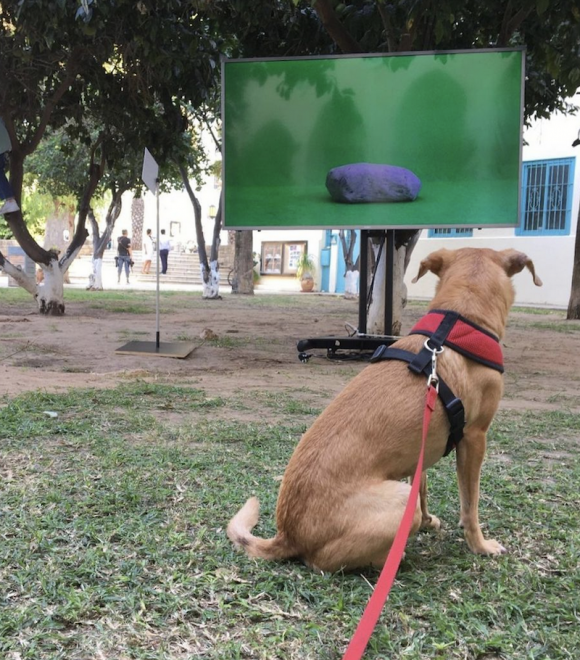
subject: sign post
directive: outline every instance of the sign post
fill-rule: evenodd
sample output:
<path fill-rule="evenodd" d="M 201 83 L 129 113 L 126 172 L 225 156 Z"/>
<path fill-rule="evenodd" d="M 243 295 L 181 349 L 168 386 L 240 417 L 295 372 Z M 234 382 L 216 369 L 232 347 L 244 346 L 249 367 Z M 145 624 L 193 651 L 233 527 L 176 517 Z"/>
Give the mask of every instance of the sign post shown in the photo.
<path fill-rule="evenodd" d="M 119 348 L 115 352 L 121 354 L 141 354 L 145 353 L 162 357 L 185 358 L 194 350 L 195 346 L 189 342 L 160 342 L 160 253 L 159 249 L 160 233 L 159 167 L 149 150 L 145 147 L 142 171 L 142 180 L 148 188 L 156 197 L 156 323 L 155 342 L 132 341 Z"/>
<path fill-rule="evenodd" d="M 156 298 L 156 348 L 159 349 L 160 343 L 160 332 L 159 295 L 160 287 L 159 274 L 160 270 L 159 265 L 159 255 L 160 227 L 159 194 L 159 181 L 158 177 L 159 169 L 158 165 L 147 148 L 145 147 L 142 171 L 142 179 L 148 188 L 156 197 Z"/>

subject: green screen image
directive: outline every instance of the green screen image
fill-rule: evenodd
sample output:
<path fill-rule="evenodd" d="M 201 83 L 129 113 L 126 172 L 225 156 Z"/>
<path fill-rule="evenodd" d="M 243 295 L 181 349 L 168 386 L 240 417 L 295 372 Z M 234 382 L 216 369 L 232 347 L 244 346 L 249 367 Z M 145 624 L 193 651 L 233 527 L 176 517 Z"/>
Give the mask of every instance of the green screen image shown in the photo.
<path fill-rule="evenodd" d="M 514 226 L 518 223 L 522 139 L 524 50 L 509 49 L 387 56 L 359 56 L 223 61 L 222 115 L 224 135 L 225 226 L 229 228 L 389 228 Z M 414 201 L 358 201 L 354 203 L 334 200 L 326 186 L 328 172 L 334 168 L 365 163 L 405 168 L 420 180 L 420 190 Z"/>

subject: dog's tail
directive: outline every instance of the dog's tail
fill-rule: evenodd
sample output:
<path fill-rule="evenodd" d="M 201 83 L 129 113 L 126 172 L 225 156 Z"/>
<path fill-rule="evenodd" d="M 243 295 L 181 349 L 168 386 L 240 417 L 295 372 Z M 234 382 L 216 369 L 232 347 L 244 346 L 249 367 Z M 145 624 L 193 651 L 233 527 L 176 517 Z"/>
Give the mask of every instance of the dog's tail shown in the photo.
<path fill-rule="evenodd" d="M 227 528 L 227 535 L 236 547 L 244 551 L 251 557 L 272 560 L 284 559 L 296 556 L 296 551 L 289 545 L 283 533 L 278 532 L 272 539 L 263 539 L 252 535 L 251 531 L 258 521 L 259 515 L 259 500 L 255 497 L 251 497 L 231 520 Z"/>

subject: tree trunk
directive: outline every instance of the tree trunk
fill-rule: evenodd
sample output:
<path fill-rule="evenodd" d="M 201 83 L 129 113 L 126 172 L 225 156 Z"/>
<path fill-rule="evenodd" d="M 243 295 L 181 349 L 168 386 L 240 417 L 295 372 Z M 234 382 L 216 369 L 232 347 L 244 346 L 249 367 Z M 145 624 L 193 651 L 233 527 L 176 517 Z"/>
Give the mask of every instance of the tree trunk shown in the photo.
<path fill-rule="evenodd" d="M 395 230 L 394 235 L 394 271 L 393 294 L 393 317 L 392 335 L 401 335 L 402 325 L 402 312 L 407 300 L 407 290 L 404 281 L 404 276 L 410 261 L 411 255 L 416 245 L 420 235 L 420 230 Z M 367 329 L 370 334 L 391 334 L 390 329 L 384 329 L 385 292 L 386 243 L 380 251 L 380 258 L 379 263 L 375 264 L 374 275 L 369 274 L 369 287 L 373 276 L 374 282 L 367 320 Z M 378 239 L 373 239 L 372 243 L 375 262 L 379 252 L 379 243 L 373 243 Z"/>
<path fill-rule="evenodd" d="M 220 242 L 221 242 L 220 236 L 222 224 L 222 196 L 220 196 L 217 213 L 214 222 L 212 237 L 212 242 L 210 251 L 209 272 L 209 277 L 207 281 L 204 279 L 202 298 L 207 299 L 222 299 L 219 290 L 220 277 L 219 270 L 219 263 L 218 259 Z"/>
<path fill-rule="evenodd" d="M 92 290 L 99 291 L 103 290 L 102 269 L 103 257 L 106 247 L 110 240 L 114 229 L 115 224 L 122 210 L 122 195 L 127 191 L 124 188 L 112 191 L 112 199 L 107 211 L 106 220 L 106 226 L 101 236 L 98 224 L 91 207 L 87 215 L 89 221 L 91 225 L 93 238 L 93 250 L 92 271 L 90 275 L 87 290 Z"/>
<path fill-rule="evenodd" d="M 576 233 L 574 259 L 573 271 L 570 298 L 566 316 L 567 320 L 575 320 L 580 319 L 580 209 L 579 209 Z"/>
<path fill-rule="evenodd" d="M 211 261 L 208 269 L 204 264 L 200 264 L 203 285 L 202 296 L 203 299 L 220 299 L 221 297 L 219 293 L 219 283 L 220 279 L 218 261 Z"/>
<path fill-rule="evenodd" d="M 95 154 L 101 143 L 100 136 L 91 149 L 88 179 L 79 203 L 77 228 L 66 248 L 65 254 L 59 260 L 57 252 L 41 248 L 30 233 L 20 210 L 16 212 L 5 214 L 5 219 L 12 232 L 15 239 L 27 255 L 31 259 L 41 267 L 44 277 L 44 282 L 36 284 L 36 277 L 32 288 L 27 276 L 19 277 L 8 270 L 11 266 L 0 252 L 0 264 L 18 283 L 35 297 L 41 314 L 58 315 L 64 314 L 64 278 L 71 264 L 81 249 L 88 234 L 85 224 L 92 197 L 104 172 L 105 156 L 102 149 L 99 164 L 95 159 Z M 34 141 L 28 144 L 28 149 L 25 153 L 14 140 L 10 165 L 10 180 L 15 193 L 16 200 L 21 207 L 21 193 L 23 181 L 24 156 L 33 152 L 41 138 L 46 126 L 45 122 L 37 131 Z M 53 99 L 58 99 L 64 94 L 72 81 L 65 77 L 55 92 Z M 45 119 L 51 114 L 49 111 Z"/>
<path fill-rule="evenodd" d="M 45 315 L 60 316 L 64 315 L 65 310 L 64 297 L 64 276 L 65 272 L 59 266 L 58 262 L 54 260 L 48 266 L 43 264 L 41 266 L 44 276 L 44 281 L 38 285 L 37 302 L 40 313 Z"/>
<path fill-rule="evenodd" d="M 64 254 L 74 233 L 74 209 L 72 210 L 66 205 L 61 204 L 55 200 L 54 214 L 47 219 L 43 246 L 45 250 L 52 250 L 59 254 Z M 64 282 L 69 285 L 70 279 L 68 269 L 64 277 Z M 65 238 L 65 232 L 69 235 Z"/>
<path fill-rule="evenodd" d="M 385 328 L 385 308 L 386 286 L 387 251 L 384 243 L 381 250 L 379 244 L 371 241 L 372 248 L 375 256 L 374 280 L 371 301 L 368 312 L 367 325 L 367 333 L 374 335 L 400 335 L 402 326 L 402 315 L 406 294 L 403 280 L 404 272 L 405 248 L 396 249 L 394 254 L 393 281 L 393 295 L 392 328 Z"/>
<path fill-rule="evenodd" d="M 42 281 L 37 283 L 35 278 L 29 276 L 22 270 L 11 263 L 0 253 L 0 267 L 22 287 L 35 298 L 40 313 L 44 315 L 62 316 L 65 310 L 64 299 L 64 275 L 66 271 L 60 266 L 56 257 L 48 264 L 40 264 L 43 274 Z"/>
<path fill-rule="evenodd" d="M 346 265 L 345 280 L 345 298 L 349 299 L 358 298 L 359 266 L 358 266 L 360 259 L 357 258 L 356 262 L 353 261 L 354 250 L 356 243 L 357 234 L 355 230 L 348 230 L 348 239 L 347 241 L 346 230 L 340 229 L 339 236 L 341 242 Z"/>
<path fill-rule="evenodd" d="M 142 243 L 144 223 L 144 199 L 140 197 L 138 198 L 133 198 L 131 205 L 131 225 L 132 223 L 131 232 L 131 245 L 134 250 L 142 250 Z"/>
<path fill-rule="evenodd" d="M 89 282 L 86 288 L 87 290 L 96 291 L 102 291 L 104 287 L 103 288 L 102 269 L 103 263 L 103 259 L 98 257 L 93 257 L 92 262 L 92 271 L 89 276 Z"/>
<path fill-rule="evenodd" d="M 24 175 L 24 160 L 27 154 L 12 141 L 12 149 L 10 153 L 10 183 L 15 195 L 15 199 L 21 208 L 21 200 Z"/>
<path fill-rule="evenodd" d="M 345 274 L 345 292 L 344 297 L 348 299 L 353 299 L 358 297 L 358 286 L 359 278 L 360 274 L 358 269 L 356 270 L 347 270 Z"/>
<path fill-rule="evenodd" d="M 203 288 L 202 293 L 202 298 L 207 299 L 221 299 L 219 292 L 219 264 L 218 260 L 219 244 L 219 235 L 221 226 L 222 212 L 222 201 L 221 196 L 218 211 L 215 219 L 213 237 L 211 249 L 211 261 L 208 259 L 201 217 L 201 205 L 190 184 L 185 167 L 178 162 L 178 167 L 187 193 L 193 206 L 196 232 L 196 236 L 198 244 L 198 254 Z"/>
<path fill-rule="evenodd" d="M 253 232 L 249 230 L 244 231 L 235 231 L 235 238 L 234 271 L 232 282 L 232 293 L 246 295 L 254 295 L 254 282 L 253 243 Z"/>

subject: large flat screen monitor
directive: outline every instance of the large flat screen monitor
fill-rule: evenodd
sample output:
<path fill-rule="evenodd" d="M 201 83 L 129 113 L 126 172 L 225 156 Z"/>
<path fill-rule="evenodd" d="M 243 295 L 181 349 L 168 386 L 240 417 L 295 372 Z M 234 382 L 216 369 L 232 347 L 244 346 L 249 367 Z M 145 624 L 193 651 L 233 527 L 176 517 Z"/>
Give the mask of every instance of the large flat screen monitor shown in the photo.
<path fill-rule="evenodd" d="M 520 49 L 495 50 L 283 59 L 224 60 L 222 64 L 222 114 L 224 137 L 225 226 L 232 229 L 335 228 L 509 227 L 517 225 L 519 214 L 523 112 L 524 50 Z"/>

